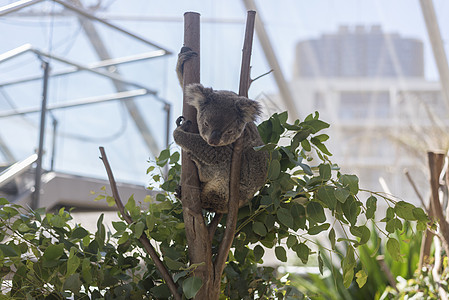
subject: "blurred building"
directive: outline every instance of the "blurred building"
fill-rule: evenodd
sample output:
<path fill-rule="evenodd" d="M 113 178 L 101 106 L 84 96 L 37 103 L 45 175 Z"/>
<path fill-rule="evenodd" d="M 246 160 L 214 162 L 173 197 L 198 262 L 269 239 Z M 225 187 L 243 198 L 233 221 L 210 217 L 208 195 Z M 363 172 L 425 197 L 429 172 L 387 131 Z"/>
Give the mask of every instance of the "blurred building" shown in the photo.
<path fill-rule="evenodd" d="M 360 187 L 376 191 L 388 191 L 404 200 L 419 204 L 418 199 L 404 173 L 407 168 L 425 198 L 428 190 L 426 151 L 430 149 L 447 149 L 448 141 L 445 133 L 448 123 L 443 121 L 447 116 L 447 109 L 441 95 L 439 82 L 429 82 L 424 77 L 423 43 L 416 39 L 403 37 L 398 34 L 383 32 L 380 26 L 365 27 L 361 26 L 350 27 L 342 26 L 336 33 L 325 34 L 316 39 L 299 42 L 296 48 L 296 58 L 294 76 L 291 89 L 297 100 L 298 111 L 304 114 L 319 111 L 321 118 L 330 123 L 328 147 L 334 155 L 332 160 L 340 165 L 344 172 L 353 173 L 360 177 Z"/>
<path fill-rule="evenodd" d="M 323 35 L 318 39 L 299 42 L 296 48 L 295 77 L 369 77 L 424 77 L 423 43 L 416 39 L 402 37 L 394 33 L 384 33 L 380 26 L 373 26 L 369 28 L 362 26 L 351 28 L 342 25 L 336 33 Z"/>

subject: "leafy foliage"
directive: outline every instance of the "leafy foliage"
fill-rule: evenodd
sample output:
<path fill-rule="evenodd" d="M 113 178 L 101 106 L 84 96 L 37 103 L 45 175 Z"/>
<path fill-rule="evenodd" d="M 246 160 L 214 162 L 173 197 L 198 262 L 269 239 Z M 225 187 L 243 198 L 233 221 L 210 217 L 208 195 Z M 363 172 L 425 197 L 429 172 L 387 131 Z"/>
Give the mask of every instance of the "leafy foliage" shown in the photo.
<path fill-rule="evenodd" d="M 388 278 L 378 259 L 382 258 L 386 266 L 391 272 L 393 278 L 403 278 L 403 281 L 408 281 L 416 276 L 415 272 L 417 268 L 420 254 L 421 236 L 421 232 L 415 232 L 409 222 L 404 222 L 404 227 L 402 231 L 396 231 L 393 235 L 397 237 L 401 236 L 401 252 L 408 260 L 397 261 L 392 258 L 386 250 L 384 243 L 382 243 L 376 230 L 372 227 L 372 234 L 369 241 L 365 244 L 358 247 L 358 261 L 356 271 L 356 275 L 349 288 L 345 288 L 343 284 L 343 279 L 339 269 L 339 262 L 345 252 L 345 245 L 337 246 L 335 252 L 331 253 L 325 249 L 325 247 L 319 243 L 319 248 L 323 258 L 325 271 L 323 275 L 317 274 L 309 274 L 305 276 L 293 275 L 291 277 L 292 284 L 299 288 L 301 292 L 307 294 L 312 300 L 363 299 L 379 299 L 384 291 L 384 295 L 393 295 L 398 292 L 389 286 Z M 425 296 L 419 299 L 427 299 Z"/>
<path fill-rule="evenodd" d="M 345 256 L 341 261 L 342 276 L 339 280 L 347 289 L 355 277 L 361 287 L 366 281 L 366 267 L 357 267 L 357 248 L 367 243 L 372 235 L 366 223 L 373 220 L 378 198 L 384 199 L 389 205 L 386 216 L 381 222 L 385 222 L 388 239 L 387 248 L 393 258 L 402 260 L 397 238 L 393 233 L 403 228 L 403 220 L 417 221 L 418 228 L 426 228 L 429 219 L 422 210 L 404 202 L 396 202 L 381 195 L 361 190 L 357 176 L 340 172 L 338 166 L 330 161 L 331 154 L 324 143 L 330 136 L 320 132 L 330 126 L 319 119 L 318 112 L 292 124 L 287 123 L 287 112 L 273 116 L 259 125 L 259 131 L 265 144 L 257 151 L 268 151 L 270 160 L 267 183 L 250 202 L 239 210 L 237 228 L 232 247 L 222 280 L 223 299 L 302 299 L 302 295 L 286 277 L 279 277 L 272 267 L 260 267 L 266 248 L 273 248 L 277 259 L 281 262 L 287 261 L 290 248 L 305 265 L 314 253 L 312 239 L 319 234 L 327 234 L 333 251 L 341 241 L 347 245 Z M 174 196 L 180 177 L 179 153 L 164 150 L 147 171 L 154 182 L 150 189 L 159 191 L 155 197 L 143 199 L 149 206 L 144 211 L 131 195 L 124 208 L 134 221 L 129 226 L 124 220 L 112 223 L 114 232 L 106 232 L 102 216 L 97 223 L 97 232 L 90 233 L 80 225 L 72 225 L 70 213 L 62 209 L 55 214 L 28 210 L 0 199 L 0 267 L 4 284 L 9 284 L 8 296 L 24 298 L 52 297 L 59 299 L 74 296 L 76 300 L 84 297 L 112 299 L 170 298 L 169 290 L 148 255 L 144 252 L 138 239 L 143 233 L 156 245 L 161 258 L 186 298 L 192 298 L 202 285 L 201 279 L 191 276 L 192 271 L 199 266 L 189 264 L 181 203 Z M 216 255 L 226 222 L 226 215 L 218 226 L 212 242 L 212 255 Z M 113 203 L 113 199 L 103 191 L 96 199 Z M 319 252 L 317 258 L 322 273 L 325 257 Z M 204 218 L 210 223 L 215 214 L 204 211 Z M 344 237 L 337 237 L 336 225 L 343 227 Z M 369 193 L 365 202 L 361 200 L 361 192 Z M 11 281 L 4 280 L 6 274 L 13 276 Z M 164 175 L 162 170 L 168 166 L 168 172 Z"/>

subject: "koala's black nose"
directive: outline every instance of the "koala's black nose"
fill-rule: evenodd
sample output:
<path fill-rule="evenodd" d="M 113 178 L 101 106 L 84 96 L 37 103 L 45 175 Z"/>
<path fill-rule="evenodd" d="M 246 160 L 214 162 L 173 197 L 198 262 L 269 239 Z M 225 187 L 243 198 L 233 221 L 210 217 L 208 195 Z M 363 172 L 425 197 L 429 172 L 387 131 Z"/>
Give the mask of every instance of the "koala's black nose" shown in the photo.
<path fill-rule="evenodd" d="M 217 130 L 213 130 L 210 136 L 209 135 L 208 143 L 211 145 L 218 145 L 220 143 L 221 133 L 221 132 Z"/>

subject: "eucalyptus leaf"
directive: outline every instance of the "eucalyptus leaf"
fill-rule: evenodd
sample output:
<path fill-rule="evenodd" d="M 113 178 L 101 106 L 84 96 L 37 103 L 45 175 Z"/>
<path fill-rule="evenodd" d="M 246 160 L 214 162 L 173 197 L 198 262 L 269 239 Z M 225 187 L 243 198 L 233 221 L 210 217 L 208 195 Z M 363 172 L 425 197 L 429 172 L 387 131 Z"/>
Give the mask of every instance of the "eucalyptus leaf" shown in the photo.
<path fill-rule="evenodd" d="M 198 277 L 194 276 L 192 276 L 183 281 L 182 287 L 183 291 L 184 294 L 187 299 L 192 299 L 197 293 L 202 286 L 202 279 Z"/>

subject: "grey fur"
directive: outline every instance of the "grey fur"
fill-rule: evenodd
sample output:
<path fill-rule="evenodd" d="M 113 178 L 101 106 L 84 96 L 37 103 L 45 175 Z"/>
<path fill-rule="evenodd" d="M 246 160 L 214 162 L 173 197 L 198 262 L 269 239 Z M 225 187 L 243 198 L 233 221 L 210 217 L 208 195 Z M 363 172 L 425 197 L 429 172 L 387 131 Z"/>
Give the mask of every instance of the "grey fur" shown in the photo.
<path fill-rule="evenodd" d="M 204 87 L 200 84 L 193 84 L 186 87 L 186 91 L 188 103 L 196 108 L 199 134 L 188 132 L 190 122 L 186 121 L 175 129 L 173 134 L 175 142 L 188 153 L 197 166 L 201 183 L 201 200 L 203 209 L 220 213 L 226 213 L 228 208 L 230 167 L 233 144 L 243 133 L 243 146 L 240 177 L 240 192 L 239 207 L 245 205 L 263 185 L 266 179 L 268 156 L 266 152 L 256 150 L 252 148 L 263 144 L 254 121 L 260 113 L 260 106 L 257 102 L 228 91 L 218 91 Z"/>

